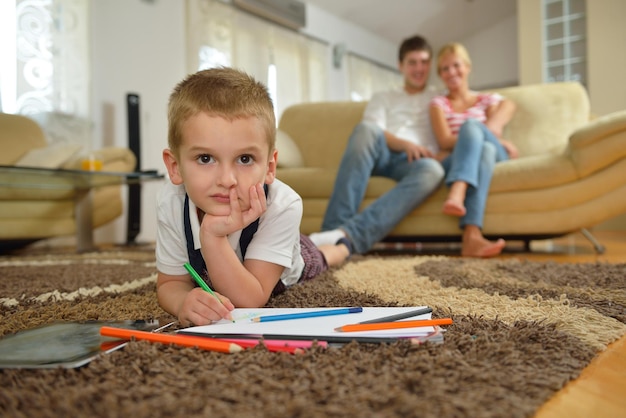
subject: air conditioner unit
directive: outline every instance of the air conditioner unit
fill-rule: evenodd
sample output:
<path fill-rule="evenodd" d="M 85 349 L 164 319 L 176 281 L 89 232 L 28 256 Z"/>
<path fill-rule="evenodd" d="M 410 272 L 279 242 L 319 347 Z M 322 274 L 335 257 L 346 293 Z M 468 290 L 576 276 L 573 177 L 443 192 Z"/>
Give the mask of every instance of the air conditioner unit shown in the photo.
<path fill-rule="evenodd" d="M 292 29 L 298 29 L 303 28 L 306 24 L 306 8 L 304 2 L 297 0 L 233 0 L 233 4 L 241 9 L 261 17 Z"/>

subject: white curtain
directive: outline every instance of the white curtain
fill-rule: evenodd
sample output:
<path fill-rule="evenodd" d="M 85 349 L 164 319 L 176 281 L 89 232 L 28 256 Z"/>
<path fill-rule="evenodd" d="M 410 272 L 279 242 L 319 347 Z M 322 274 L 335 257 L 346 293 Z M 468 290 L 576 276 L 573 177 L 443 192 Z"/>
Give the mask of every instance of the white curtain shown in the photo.
<path fill-rule="evenodd" d="M 190 72 L 222 65 L 241 69 L 267 85 L 273 97 L 277 119 L 285 108 L 296 103 L 328 100 L 328 64 L 329 48 L 326 44 L 310 39 L 305 36 L 249 14 L 215 0 L 187 0 L 187 44 L 188 68 Z"/>
<path fill-rule="evenodd" d="M 2 82 L 2 105 L 4 112 L 32 115 L 48 112 L 61 112 L 87 118 L 90 113 L 89 3 L 85 0 L 2 0 L 4 3 L 0 25 L 11 28 L 12 36 L 8 36 L 5 32 L 3 41 L 4 46 L 0 78 Z"/>
<path fill-rule="evenodd" d="M 351 100 L 356 101 L 365 101 L 370 99 L 373 93 L 398 87 L 402 84 L 402 77 L 398 71 L 383 66 L 349 53 L 347 56 L 349 77 L 349 88 Z"/>
<path fill-rule="evenodd" d="M 38 122 L 46 134 L 49 143 L 72 142 L 90 148 L 92 128 L 90 105 L 90 80 L 89 1 L 85 0 L 1 0 L 3 4 L 0 11 L 0 22 L 2 41 L 2 50 L 0 56 L 0 95 L 2 112 L 26 115 Z"/>

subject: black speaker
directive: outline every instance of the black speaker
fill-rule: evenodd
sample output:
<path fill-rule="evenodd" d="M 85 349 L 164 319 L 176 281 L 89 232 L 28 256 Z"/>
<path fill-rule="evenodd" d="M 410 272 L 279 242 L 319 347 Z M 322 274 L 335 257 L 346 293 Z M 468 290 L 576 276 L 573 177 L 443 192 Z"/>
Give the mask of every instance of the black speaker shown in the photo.
<path fill-rule="evenodd" d="M 136 171 L 141 171 L 140 126 L 140 99 L 138 94 L 128 93 L 126 98 L 127 102 L 128 148 L 135 154 L 137 162 Z M 126 244 L 134 244 L 141 228 L 141 184 L 129 184 L 128 189 L 127 235 Z"/>

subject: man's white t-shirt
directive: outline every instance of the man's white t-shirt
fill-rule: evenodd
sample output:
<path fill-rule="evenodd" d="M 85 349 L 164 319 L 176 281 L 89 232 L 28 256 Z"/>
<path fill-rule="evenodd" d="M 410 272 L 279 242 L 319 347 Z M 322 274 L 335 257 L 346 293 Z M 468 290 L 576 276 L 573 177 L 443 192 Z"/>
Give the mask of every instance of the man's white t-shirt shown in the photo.
<path fill-rule="evenodd" d="M 426 87 L 422 93 L 409 94 L 402 88 L 375 93 L 369 101 L 363 116 L 363 122 L 371 122 L 400 138 L 425 147 L 433 153 L 437 153 L 439 148 L 431 126 L 429 110 L 430 102 L 438 94 L 433 87 Z"/>
<path fill-rule="evenodd" d="M 280 279 L 286 287 L 298 281 L 305 266 L 300 249 L 300 224 L 302 216 L 302 201 L 300 196 L 286 184 L 276 179 L 268 186 L 267 211 L 260 217 L 258 228 L 246 250 L 246 259 L 258 259 L 286 267 Z M 184 275 L 188 273 L 183 264 L 189 262 L 184 226 L 183 208 L 186 192 L 183 185 L 175 185 L 168 181 L 159 192 L 157 198 L 157 215 L 156 266 L 159 272 L 170 275 Z M 189 214 L 195 249 L 201 248 L 199 236 L 200 225 L 195 204 L 189 199 Z M 229 243 L 242 262 L 242 257 L 238 242 L 242 231 L 238 231 L 228 236 Z"/>

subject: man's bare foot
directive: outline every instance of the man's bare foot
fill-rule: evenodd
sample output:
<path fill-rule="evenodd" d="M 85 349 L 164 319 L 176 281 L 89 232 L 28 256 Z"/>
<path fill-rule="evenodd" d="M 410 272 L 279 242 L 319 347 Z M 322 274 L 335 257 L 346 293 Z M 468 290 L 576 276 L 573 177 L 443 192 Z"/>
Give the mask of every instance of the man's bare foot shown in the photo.
<path fill-rule="evenodd" d="M 466 257 L 487 258 L 494 257 L 500 254 L 504 248 L 506 244 L 505 240 L 499 239 L 494 242 L 487 240 L 483 238 L 483 239 L 470 242 L 463 242 L 462 249 L 462 256 Z"/>
<path fill-rule="evenodd" d="M 443 206 L 442 212 L 447 215 L 460 217 L 466 215 L 466 210 L 463 203 L 459 201 L 452 199 L 447 199 Z"/>

